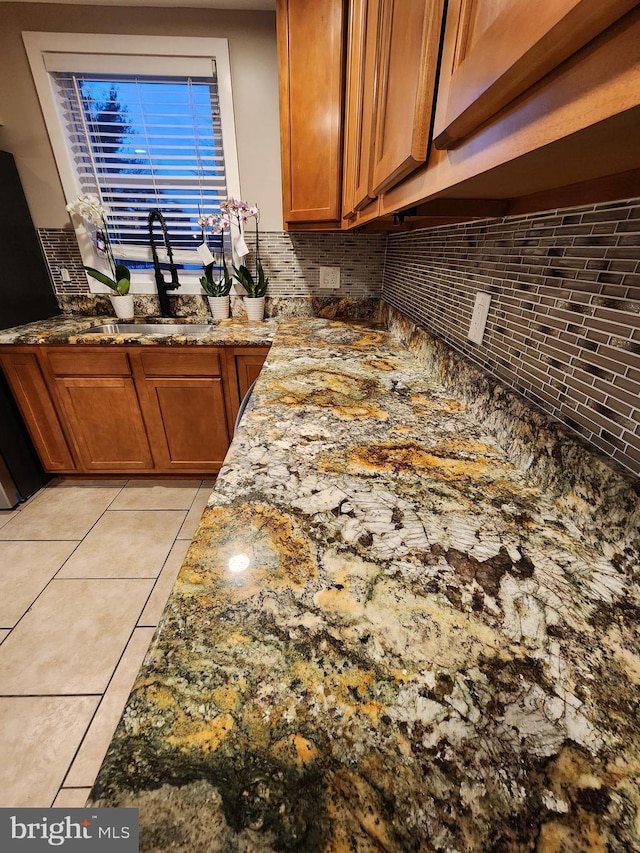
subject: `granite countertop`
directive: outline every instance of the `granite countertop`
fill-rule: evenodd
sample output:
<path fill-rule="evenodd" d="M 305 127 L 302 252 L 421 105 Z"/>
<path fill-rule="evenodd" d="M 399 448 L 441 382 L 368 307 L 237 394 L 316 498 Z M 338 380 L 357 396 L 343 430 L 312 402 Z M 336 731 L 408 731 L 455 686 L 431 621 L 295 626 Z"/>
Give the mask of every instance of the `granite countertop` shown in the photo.
<path fill-rule="evenodd" d="M 0 331 L 0 345 L 69 344 L 96 345 L 136 345 L 221 346 L 270 345 L 277 328 L 277 322 L 273 320 L 251 323 L 244 319 L 234 319 L 207 322 L 200 318 L 153 318 L 153 324 L 158 327 L 158 332 L 151 334 L 125 333 L 113 334 L 87 333 L 91 327 L 119 322 L 142 324 L 150 322 L 148 318 L 138 318 L 134 321 L 119 321 L 112 316 L 77 316 L 62 315 Z M 183 334 L 164 334 L 161 326 L 173 323 L 207 325 L 211 329 L 197 335 Z"/>
<path fill-rule="evenodd" d="M 280 323 L 269 357 L 226 460 L 92 792 L 94 805 L 139 807 L 142 851 L 305 851 L 449 851 L 640 851 L 640 650 L 637 552 L 625 546 L 589 544 L 572 517 L 518 469 L 461 400 L 445 390 L 412 353 L 381 328 L 308 319 Z"/>

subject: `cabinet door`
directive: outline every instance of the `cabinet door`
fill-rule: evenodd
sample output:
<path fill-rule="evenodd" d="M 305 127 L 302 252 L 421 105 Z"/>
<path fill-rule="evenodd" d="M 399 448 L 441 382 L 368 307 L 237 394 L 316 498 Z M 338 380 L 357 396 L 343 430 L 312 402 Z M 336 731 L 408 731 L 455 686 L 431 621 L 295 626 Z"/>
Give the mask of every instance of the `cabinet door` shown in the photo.
<path fill-rule="evenodd" d="M 59 398 L 76 445 L 81 471 L 123 471 L 153 469 L 153 461 L 138 399 L 132 378 L 94 376 L 90 377 L 59 377 L 55 380 Z"/>
<path fill-rule="evenodd" d="M 443 16 L 444 0 L 379 0 L 375 116 L 374 159 L 372 171 L 372 191 L 375 196 L 394 185 L 427 160 L 434 103 Z"/>
<path fill-rule="evenodd" d="M 345 131 L 343 177 L 343 217 L 351 219 L 374 198 L 371 189 L 372 142 L 376 74 L 375 69 L 377 53 L 377 25 L 379 0 L 351 0 L 349 12 L 347 75 L 345 113 Z"/>
<path fill-rule="evenodd" d="M 331 223 L 339 227 L 341 208 L 342 134 L 344 39 L 344 0 L 323 0 L 317 3 L 306 0 L 277 0 L 277 16 L 283 197 L 285 223 Z"/>
<path fill-rule="evenodd" d="M 258 378 L 267 355 L 268 351 L 263 349 L 255 350 L 246 349 L 245 351 L 235 352 L 235 359 L 238 383 L 239 399 L 241 401 L 254 381 Z"/>
<path fill-rule="evenodd" d="M 435 130 L 435 144 L 437 148 L 451 148 L 564 61 L 637 4 L 637 0 L 558 0 L 536 4 L 526 0 L 450 0 L 447 16 L 445 48 L 443 54 L 442 84 Z"/>
<path fill-rule="evenodd" d="M 211 377 L 181 377 L 177 378 L 145 378 L 143 382 L 145 415 L 153 445 L 157 468 L 166 471 L 216 472 L 220 469 L 230 443 L 230 438 L 222 379 Z"/>
<path fill-rule="evenodd" d="M 35 353 L 3 353 L 0 358 L 3 369 L 43 466 L 47 472 L 70 472 L 76 468 L 61 425 Z"/>

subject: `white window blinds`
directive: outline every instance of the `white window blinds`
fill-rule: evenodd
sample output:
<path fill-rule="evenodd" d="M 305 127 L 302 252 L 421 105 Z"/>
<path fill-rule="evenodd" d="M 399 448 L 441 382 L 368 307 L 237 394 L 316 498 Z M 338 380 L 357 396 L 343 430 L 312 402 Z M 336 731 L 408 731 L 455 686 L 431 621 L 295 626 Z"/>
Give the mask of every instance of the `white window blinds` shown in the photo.
<path fill-rule="evenodd" d="M 49 62 L 70 153 L 81 193 L 96 193 L 109 211 L 108 227 L 116 255 L 128 262 L 139 260 L 142 268 L 149 259 L 147 218 L 150 209 L 159 208 L 164 214 L 178 261 L 184 250 L 193 251 L 202 238 L 197 219 L 201 213 L 216 212 L 227 193 L 221 116 L 214 62 L 206 62 L 210 75 L 202 76 L 96 73 L 68 71 L 55 55 Z"/>

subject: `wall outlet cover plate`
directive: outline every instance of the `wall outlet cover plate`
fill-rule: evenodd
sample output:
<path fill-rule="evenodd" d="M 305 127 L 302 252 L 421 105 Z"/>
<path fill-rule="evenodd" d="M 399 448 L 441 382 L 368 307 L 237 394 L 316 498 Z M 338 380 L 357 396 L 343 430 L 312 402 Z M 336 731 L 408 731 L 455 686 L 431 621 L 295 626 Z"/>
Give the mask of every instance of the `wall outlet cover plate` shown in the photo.
<path fill-rule="evenodd" d="M 321 289 L 337 290 L 340 286 L 340 267 L 330 267 L 320 266 L 320 281 L 319 285 Z"/>
<path fill-rule="evenodd" d="M 491 294 L 484 292 L 478 292 L 475 298 L 475 302 L 469 330 L 467 335 L 468 339 L 477 344 L 482 344 L 491 300 Z"/>

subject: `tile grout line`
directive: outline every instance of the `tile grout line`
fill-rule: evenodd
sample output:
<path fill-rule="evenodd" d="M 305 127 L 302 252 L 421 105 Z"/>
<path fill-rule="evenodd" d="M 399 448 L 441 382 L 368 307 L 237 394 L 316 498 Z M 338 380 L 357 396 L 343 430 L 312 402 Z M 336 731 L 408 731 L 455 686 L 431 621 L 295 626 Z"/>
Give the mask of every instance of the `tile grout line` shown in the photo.
<path fill-rule="evenodd" d="M 144 612 L 160 579 L 160 578 L 172 551 L 178 541 L 183 541 L 178 539 L 179 534 L 191 508 L 195 502 L 200 488 L 202 488 L 202 480 L 200 480 L 200 485 L 197 487 L 193 498 L 186 513 L 185 518 L 180 526 L 172 543 L 165 559 L 156 578 L 156 580 L 151 589 L 138 618 L 138 622 L 136 623 L 136 627 L 154 627 L 157 629 L 158 625 L 152 626 L 143 626 L 139 624 L 139 620 Z"/>
<path fill-rule="evenodd" d="M 108 505 L 100 514 L 94 523 L 80 540 L 72 539 L 55 540 L 49 539 L 39 540 L 29 539 L 7 540 L 0 540 L 1 541 L 24 542 L 40 542 L 55 541 L 76 542 L 76 546 L 72 551 L 65 559 L 43 588 L 33 600 L 10 631 L 10 633 L 19 625 L 35 604 L 49 587 L 54 580 L 63 580 L 57 577 L 64 566 L 103 516 L 108 509 Z M 109 505 L 115 500 L 126 485 L 127 480 L 124 486 L 121 487 Z M 47 484 L 42 490 L 43 494 L 46 489 L 60 487 Z"/>
<path fill-rule="evenodd" d="M 82 578 L 60 578 L 59 574 L 80 546 L 108 512 L 126 511 L 111 508 L 114 503 L 130 483 L 142 484 L 143 481 L 127 480 L 117 488 L 117 492 L 80 539 L 29 539 L 1 540 L 8 542 L 64 542 L 75 543 L 75 546 L 30 604 L 12 628 L 2 629 L 8 631 L 5 640 L 20 623 L 55 580 L 154 580 L 153 585 L 140 610 L 138 619 L 133 626 L 103 691 L 99 693 L 81 694 L 75 693 L 15 694 L 7 694 L 1 698 L 97 698 L 98 701 L 76 749 L 64 773 L 63 780 L 51 801 L 52 805 L 63 790 L 82 790 L 87 786 L 71 786 L 65 787 L 65 783 L 83 745 L 88 733 L 103 705 L 105 696 L 112 684 L 117 670 L 121 665 L 125 654 L 138 630 L 157 630 L 158 624 L 146 625 L 139 624 L 139 620 L 154 592 L 172 551 L 178 543 L 185 543 L 187 548 L 193 536 L 180 540 L 179 535 L 186 518 L 193 507 L 203 486 L 203 480 L 199 480 L 187 509 L 181 509 L 185 514 L 157 575 L 132 578 Z M 176 511 L 172 508 L 137 510 L 134 506 L 130 511 Z M 56 480 L 54 488 L 61 488 L 60 482 Z M 19 510 L 25 509 L 31 501 L 27 501 Z M 52 484 L 48 484 L 43 488 L 42 493 L 48 488 L 52 488 Z M 215 479 L 213 484 L 208 484 L 212 490 L 215 484 Z M 3 527 L 11 523 L 11 517 Z M 87 485 L 93 485 L 93 481 L 88 481 Z M 72 486 L 79 484 L 68 484 Z"/>
<path fill-rule="evenodd" d="M 133 638 L 134 634 L 137 629 L 137 625 L 134 625 L 109 678 L 103 692 L 95 695 L 100 697 L 95 709 L 73 754 L 68 764 L 60 786 L 54 796 L 52 802 L 53 803 L 62 789 L 67 778 L 84 743 L 88 733 L 93 723 L 99 712 L 107 692 L 115 677 L 115 675 Z M 91 788 L 94 786 L 92 782 Z"/>
<path fill-rule="evenodd" d="M 176 542 L 180 527 L 171 545 L 154 583 L 140 611 L 140 612 L 108 681 L 104 691 L 100 694 L 100 698 L 88 724 L 68 765 L 62 780 L 61 784 L 52 801 L 52 806 L 60 793 L 64 788 L 64 784 L 70 773 L 82 747 L 93 722 L 99 712 L 107 692 L 123 659 L 136 631 L 140 629 L 145 629 L 154 628 L 154 637 L 159 625 L 145 626 L 138 625 L 139 620 L 143 613 L 157 584 L 163 569 Z M 195 501 L 202 481 L 200 481 L 200 485 L 196 489 L 193 499 L 189 507 L 189 510 Z M 147 646 L 143 660 L 149 650 Z M 109 506 L 103 514 L 109 511 Z M 90 791 L 93 787 L 95 779 L 91 786 Z M 185 519 L 189 511 L 188 509 L 185 515 Z M 154 640 L 152 636 L 150 643 Z M 115 499 L 119 496 L 119 492 Z"/>
<path fill-rule="evenodd" d="M 47 542 L 56 541 L 75 542 L 76 546 L 58 568 L 22 614 L 10 630 L 10 634 L 19 625 L 55 579 L 58 574 L 71 556 L 75 553 L 77 549 L 83 540 L 32 540 L 27 539 L 23 540 L 2 540 L 13 542 Z"/>

